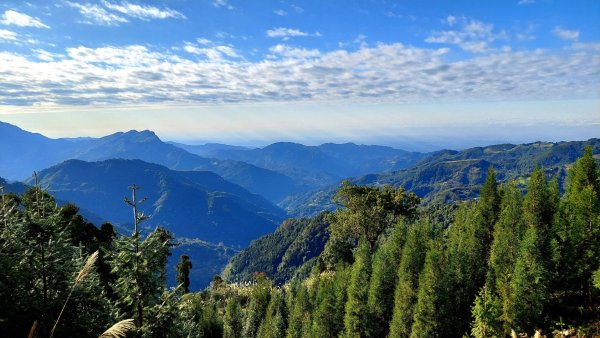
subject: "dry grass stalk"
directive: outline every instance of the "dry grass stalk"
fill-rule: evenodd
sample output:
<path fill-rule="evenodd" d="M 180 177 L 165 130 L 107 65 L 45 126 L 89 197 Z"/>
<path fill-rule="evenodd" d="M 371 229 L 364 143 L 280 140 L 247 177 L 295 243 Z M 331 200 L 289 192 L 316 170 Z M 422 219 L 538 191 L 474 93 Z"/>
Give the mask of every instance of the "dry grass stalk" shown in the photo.
<path fill-rule="evenodd" d="M 66 300 L 52 329 L 50 336 L 52 338 L 54 334 L 56 328 L 70 298 L 74 289 L 90 272 L 97 259 L 98 255 L 98 251 L 96 251 L 89 256 L 80 272 L 78 274 Z"/>
<path fill-rule="evenodd" d="M 84 266 L 77 276 L 75 280 L 75 284 L 77 284 L 83 280 L 89 273 L 97 260 L 99 251 L 95 251 L 92 255 L 89 256 L 84 265 Z"/>
<path fill-rule="evenodd" d="M 38 321 L 34 321 L 34 322 L 29 332 L 28 337 L 29 338 L 33 338 L 36 334 L 38 323 Z"/>
<path fill-rule="evenodd" d="M 135 328 L 134 319 L 127 319 L 117 323 L 111 327 L 99 336 L 99 338 L 121 338 L 126 336 L 127 332 Z"/>

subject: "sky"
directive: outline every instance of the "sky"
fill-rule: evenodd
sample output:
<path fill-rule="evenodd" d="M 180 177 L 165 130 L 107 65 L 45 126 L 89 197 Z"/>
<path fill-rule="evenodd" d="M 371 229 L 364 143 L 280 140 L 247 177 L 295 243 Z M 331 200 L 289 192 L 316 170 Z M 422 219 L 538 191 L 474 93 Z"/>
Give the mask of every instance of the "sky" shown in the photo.
<path fill-rule="evenodd" d="M 462 147 L 507 142 L 581 140 L 600 136 L 600 1 L 519 0 L 477 1 L 379 0 L 311 1 L 161 0 L 13 1 L 0 1 L 0 120 L 53 137 L 101 136 L 126 129 L 151 129 L 164 139 L 197 144 L 211 142 L 258 146 L 277 141 L 294 141 L 312 145 L 327 142 L 348 142 L 382 144 L 421 150 Z"/>

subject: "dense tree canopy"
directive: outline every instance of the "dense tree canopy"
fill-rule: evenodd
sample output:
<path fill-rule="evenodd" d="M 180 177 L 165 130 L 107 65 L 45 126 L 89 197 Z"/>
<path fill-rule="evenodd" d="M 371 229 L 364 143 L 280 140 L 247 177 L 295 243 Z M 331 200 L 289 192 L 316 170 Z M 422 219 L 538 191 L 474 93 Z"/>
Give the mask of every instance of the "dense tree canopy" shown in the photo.
<path fill-rule="evenodd" d="M 128 329 L 130 337 L 464 337 L 504 337 L 512 333 L 532 335 L 537 329 L 549 337 L 557 330 L 571 329 L 581 336 L 600 335 L 600 173 L 590 148 L 585 154 L 570 167 L 567 183 L 562 187 L 538 166 L 523 186 L 513 182 L 498 183 L 493 169 L 489 170 L 479 199 L 461 203 L 419 209 L 416 196 L 391 187 L 368 187 L 343 184 L 335 198 L 342 208 L 311 220 L 287 221 L 288 233 L 318 238 L 312 245 L 296 244 L 291 250 L 265 240 L 266 249 L 271 245 L 281 264 L 266 272 L 257 270 L 245 284 L 234 284 L 216 276 L 211 287 L 199 293 L 188 293 L 190 257 L 182 256 L 177 267 L 179 288 L 166 287 L 166 261 L 170 253 L 172 234 L 160 227 L 149 233 L 120 234 L 109 222 L 98 228 L 84 220 L 75 204 L 59 207 L 49 193 L 36 186 L 21 195 L 0 194 L 0 336 L 7 337 L 32 335 L 42 337 L 96 337 L 113 325 Z M 281 270 L 288 283 L 270 281 L 268 275 Z M 301 273 L 292 271 L 308 261 L 313 262 Z M 287 243 L 296 243 L 290 234 Z M 329 236 L 324 231 L 331 222 Z"/>

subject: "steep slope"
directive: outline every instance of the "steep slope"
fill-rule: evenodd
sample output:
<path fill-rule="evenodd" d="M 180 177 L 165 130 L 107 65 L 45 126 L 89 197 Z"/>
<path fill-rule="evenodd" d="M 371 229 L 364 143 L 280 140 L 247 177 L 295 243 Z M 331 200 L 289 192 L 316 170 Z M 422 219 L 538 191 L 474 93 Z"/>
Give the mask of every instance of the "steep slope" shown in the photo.
<path fill-rule="evenodd" d="M 289 219 L 283 222 L 273 234 L 266 235 L 252 242 L 249 246 L 233 257 L 224 270 L 223 277 L 231 282 L 250 281 L 254 272 L 265 272 L 276 284 L 282 284 L 296 275 L 307 276 L 314 265 L 318 256 L 322 251 L 329 237 L 327 231 L 328 223 L 324 214 L 311 219 Z"/>
<path fill-rule="evenodd" d="M 561 181 L 566 177 L 566 167 L 583 154 L 584 146 L 592 145 L 594 154 L 600 153 L 600 139 L 591 139 L 587 141 L 562 142 L 556 143 L 540 142 L 518 145 L 507 144 L 473 148 L 462 151 L 443 150 L 432 154 L 421 161 L 405 169 L 393 172 L 367 175 L 352 178 L 351 181 L 358 184 L 373 185 L 381 185 L 385 184 L 403 187 L 414 192 L 428 202 L 436 200 L 445 201 L 462 200 L 476 198 L 484 181 L 486 172 L 489 166 L 494 166 L 499 180 L 521 179 L 529 175 L 537 165 L 542 166 L 549 175 L 557 175 Z M 305 217 L 336 208 L 331 199 L 339 184 L 334 184 L 322 189 L 291 196 L 279 204 L 290 214 Z"/>
<path fill-rule="evenodd" d="M 160 224 L 173 232 L 176 236 L 197 238 L 216 243 L 221 242 L 235 246 L 245 246 L 253 239 L 272 231 L 283 217 L 283 212 L 259 196 L 254 195 L 210 172 L 181 172 L 170 170 L 165 167 L 136 160 L 125 160 L 121 159 L 90 163 L 78 160 L 70 160 L 40 172 L 38 176 L 42 185 L 46 187 L 60 199 L 71 201 L 113 222 L 124 224 L 131 224 L 131 211 L 123 202 L 123 197 L 130 195 L 129 186 L 134 183 L 141 187 L 139 194 L 149 199 L 140 208 L 152 217 L 146 224 L 151 227 Z"/>

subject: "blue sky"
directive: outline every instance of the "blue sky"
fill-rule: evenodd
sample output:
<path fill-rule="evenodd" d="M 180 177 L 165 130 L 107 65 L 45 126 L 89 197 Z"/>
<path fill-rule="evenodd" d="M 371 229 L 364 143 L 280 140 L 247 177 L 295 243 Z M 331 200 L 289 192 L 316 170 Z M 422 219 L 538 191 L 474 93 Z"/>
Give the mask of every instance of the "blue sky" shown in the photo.
<path fill-rule="evenodd" d="M 124 129 L 153 129 L 163 138 L 197 143 L 210 141 L 256 145 L 282 140 L 308 143 L 337 142 L 379 143 L 410 147 L 420 143 L 422 148 L 459 147 L 485 143 L 580 139 L 600 136 L 600 1 L 517 0 L 489 1 L 256 1 L 212 0 L 126 1 L 116 0 L 60 1 L 3 1 L 0 5 L 0 120 L 55 137 L 88 135 L 97 136 Z"/>

